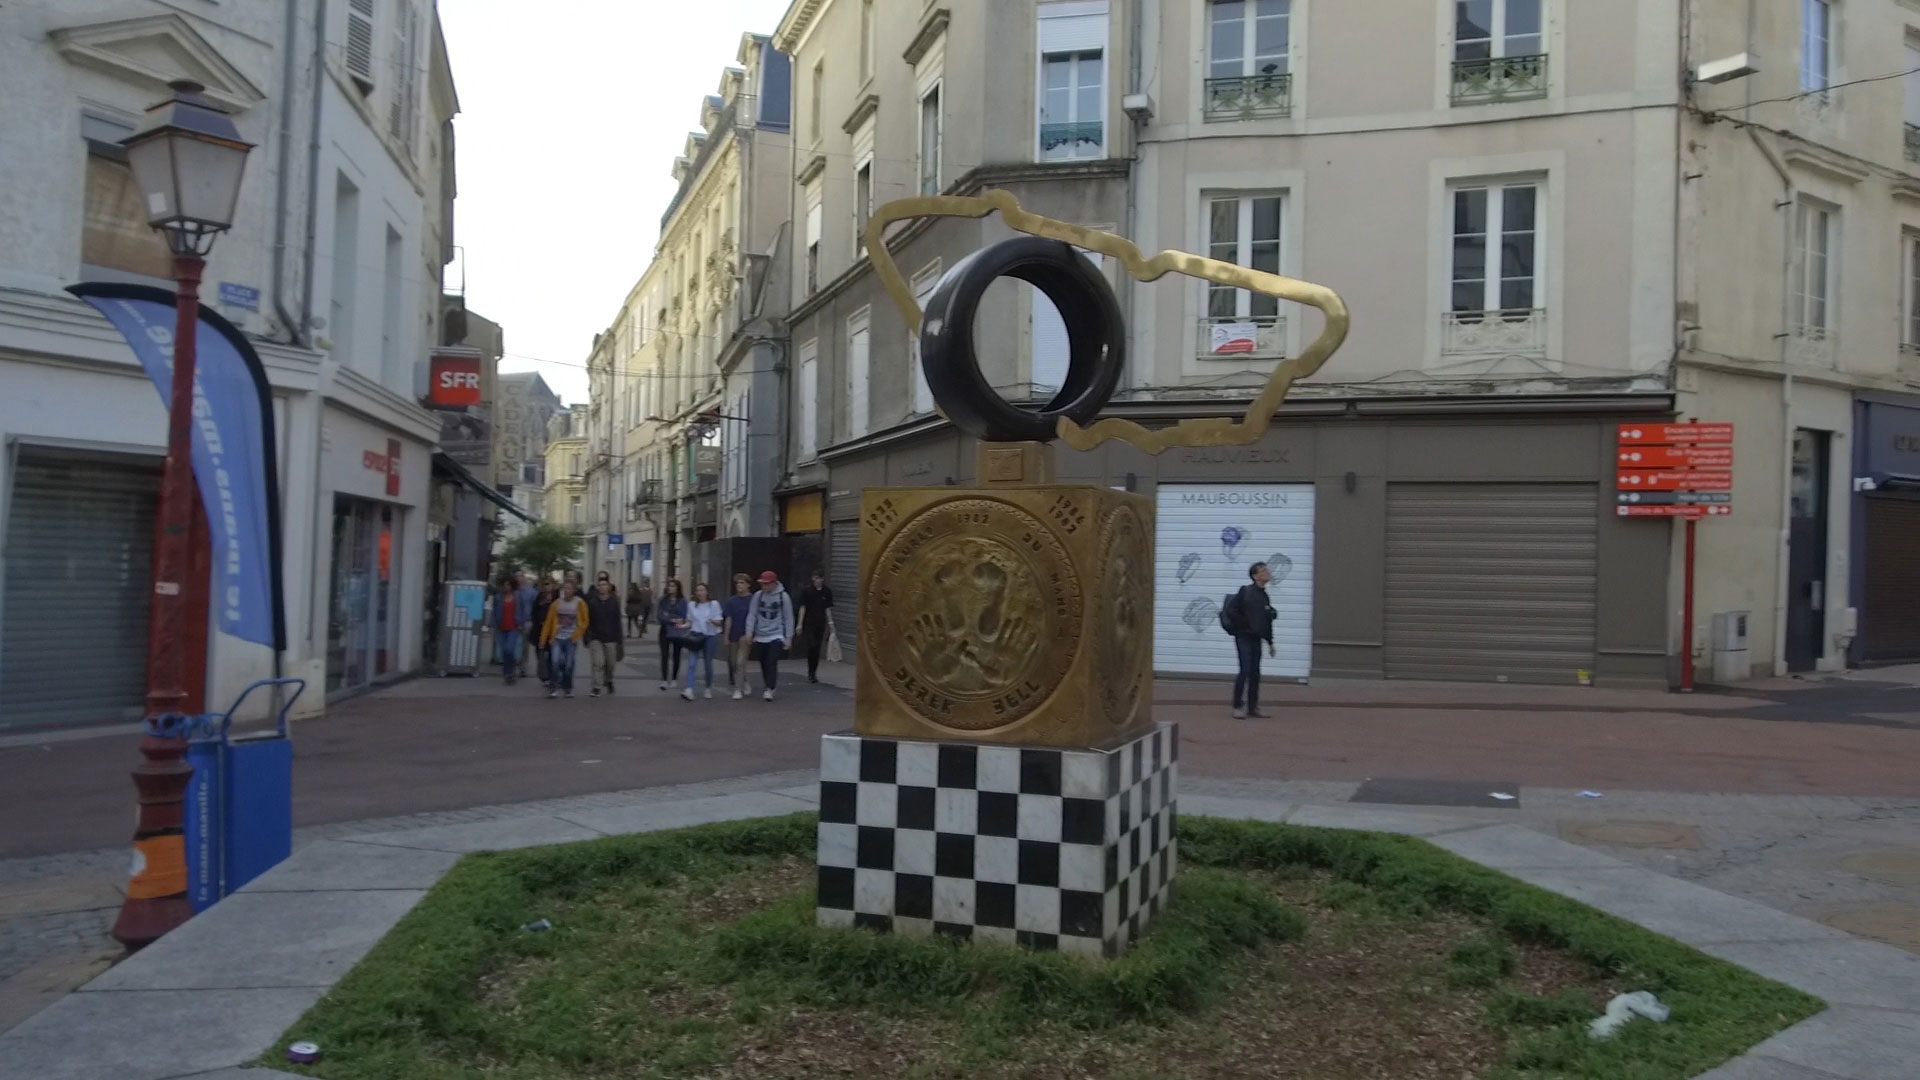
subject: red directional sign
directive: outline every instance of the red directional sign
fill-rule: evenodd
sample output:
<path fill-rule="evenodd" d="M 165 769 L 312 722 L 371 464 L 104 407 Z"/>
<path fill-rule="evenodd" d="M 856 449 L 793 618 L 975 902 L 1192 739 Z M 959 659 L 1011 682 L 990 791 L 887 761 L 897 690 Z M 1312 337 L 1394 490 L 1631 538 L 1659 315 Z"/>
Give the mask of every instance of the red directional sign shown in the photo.
<path fill-rule="evenodd" d="M 1618 467 L 1623 470 L 1642 469 L 1684 468 L 1730 471 L 1733 463 L 1732 446 L 1622 445 L 1617 452 Z"/>
<path fill-rule="evenodd" d="M 1733 479 L 1730 471 L 1712 471 L 1680 469 L 1645 471 L 1619 471 L 1616 476 L 1616 488 L 1621 491 L 1683 491 L 1726 492 L 1732 490 Z"/>
<path fill-rule="evenodd" d="M 1687 505 L 1621 505 L 1616 508 L 1616 515 L 1622 517 L 1674 517 L 1688 519 L 1697 519 L 1709 516 L 1722 516 L 1731 514 L 1731 506 L 1725 505 L 1709 506 Z"/>
<path fill-rule="evenodd" d="M 1618 440 L 1621 445 L 1661 444 L 1732 445 L 1735 427 L 1730 423 L 1693 423 L 1689 424 L 1620 424 L 1618 431 Z"/>

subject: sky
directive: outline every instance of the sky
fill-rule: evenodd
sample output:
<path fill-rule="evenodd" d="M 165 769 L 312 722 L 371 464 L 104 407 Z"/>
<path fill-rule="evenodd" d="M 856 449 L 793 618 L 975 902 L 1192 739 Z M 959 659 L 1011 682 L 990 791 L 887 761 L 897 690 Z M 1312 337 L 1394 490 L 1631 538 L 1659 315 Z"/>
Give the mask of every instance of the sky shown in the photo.
<path fill-rule="evenodd" d="M 447 268 L 448 290 L 458 291 L 463 270 L 468 308 L 503 327 L 506 352 L 500 371 L 536 370 L 568 404 L 586 402 L 586 362 L 595 334 L 607 328 L 651 257 L 661 215 L 676 190 L 670 170 L 689 133 L 699 129 L 702 99 L 717 90 L 723 68 L 733 64 L 742 32 L 773 33 L 789 0 L 438 0 L 461 110 L 454 123 L 458 193 L 455 211 L 456 262 Z"/>

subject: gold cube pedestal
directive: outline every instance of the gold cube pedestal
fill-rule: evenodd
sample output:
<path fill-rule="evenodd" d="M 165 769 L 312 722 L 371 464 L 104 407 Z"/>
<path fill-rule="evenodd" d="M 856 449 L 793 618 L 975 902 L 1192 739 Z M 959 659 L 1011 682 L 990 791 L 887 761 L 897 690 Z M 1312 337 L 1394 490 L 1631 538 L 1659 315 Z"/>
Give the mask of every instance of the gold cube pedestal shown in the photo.
<path fill-rule="evenodd" d="M 862 498 L 856 731 L 862 735 L 1071 748 L 1107 748 L 1151 730 L 1154 506 L 1148 497 L 1099 487 L 1032 482 L 1046 476 L 1038 454 L 1017 445 L 982 448 L 982 488 L 869 489 Z"/>

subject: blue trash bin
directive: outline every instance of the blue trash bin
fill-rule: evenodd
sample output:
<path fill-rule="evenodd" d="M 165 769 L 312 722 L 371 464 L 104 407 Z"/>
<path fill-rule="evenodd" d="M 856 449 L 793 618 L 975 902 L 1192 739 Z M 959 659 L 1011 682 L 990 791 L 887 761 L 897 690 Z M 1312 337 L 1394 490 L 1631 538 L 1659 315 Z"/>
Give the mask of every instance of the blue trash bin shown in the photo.
<path fill-rule="evenodd" d="M 190 904 L 198 914 L 287 858 L 291 851 L 292 748 L 286 717 L 306 685 L 302 679 L 263 680 L 247 687 L 226 713 L 197 718 L 190 728 L 187 761 L 195 769 L 186 794 L 185 832 Z M 231 719 L 252 692 L 270 686 L 291 686 L 295 689 L 276 717 L 276 731 L 234 738 L 230 731 Z"/>

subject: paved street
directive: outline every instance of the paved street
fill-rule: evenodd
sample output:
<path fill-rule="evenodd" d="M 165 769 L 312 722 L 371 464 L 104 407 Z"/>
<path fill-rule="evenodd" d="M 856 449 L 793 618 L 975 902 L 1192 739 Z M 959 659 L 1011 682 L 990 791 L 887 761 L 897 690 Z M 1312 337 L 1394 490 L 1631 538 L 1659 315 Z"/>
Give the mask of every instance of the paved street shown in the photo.
<path fill-rule="evenodd" d="M 1515 822 L 1780 909 L 1920 951 L 1920 715 L 1920 689 L 1905 672 L 1863 673 L 1841 681 L 1764 683 L 1735 694 L 1674 695 L 1656 691 L 1359 682 L 1269 687 L 1267 721 L 1233 721 L 1221 705 L 1224 684 L 1163 681 L 1156 690 L 1156 715 L 1182 723 L 1185 791 L 1316 805 L 1374 801 L 1444 809 L 1463 818 Z M 578 807 L 678 790 L 697 794 L 766 787 L 768 774 L 805 784 L 820 734 L 851 723 L 850 668 L 832 668 L 818 687 L 791 671 L 779 701 L 685 701 L 656 689 L 637 657 L 613 698 L 548 701 L 528 682 L 509 691 L 494 679 L 418 679 L 342 704 L 298 731 L 296 815 L 300 844 L 385 823 L 396 827 L 497 819 L 542 803 Z M 0 810 L 14 826 L 0 843 L 0 1029 L 10 1026 L 101 968 L 115 951 L 107 934 L 125 872 L 133 740 L 117 736 L 0 744 Z"/>

